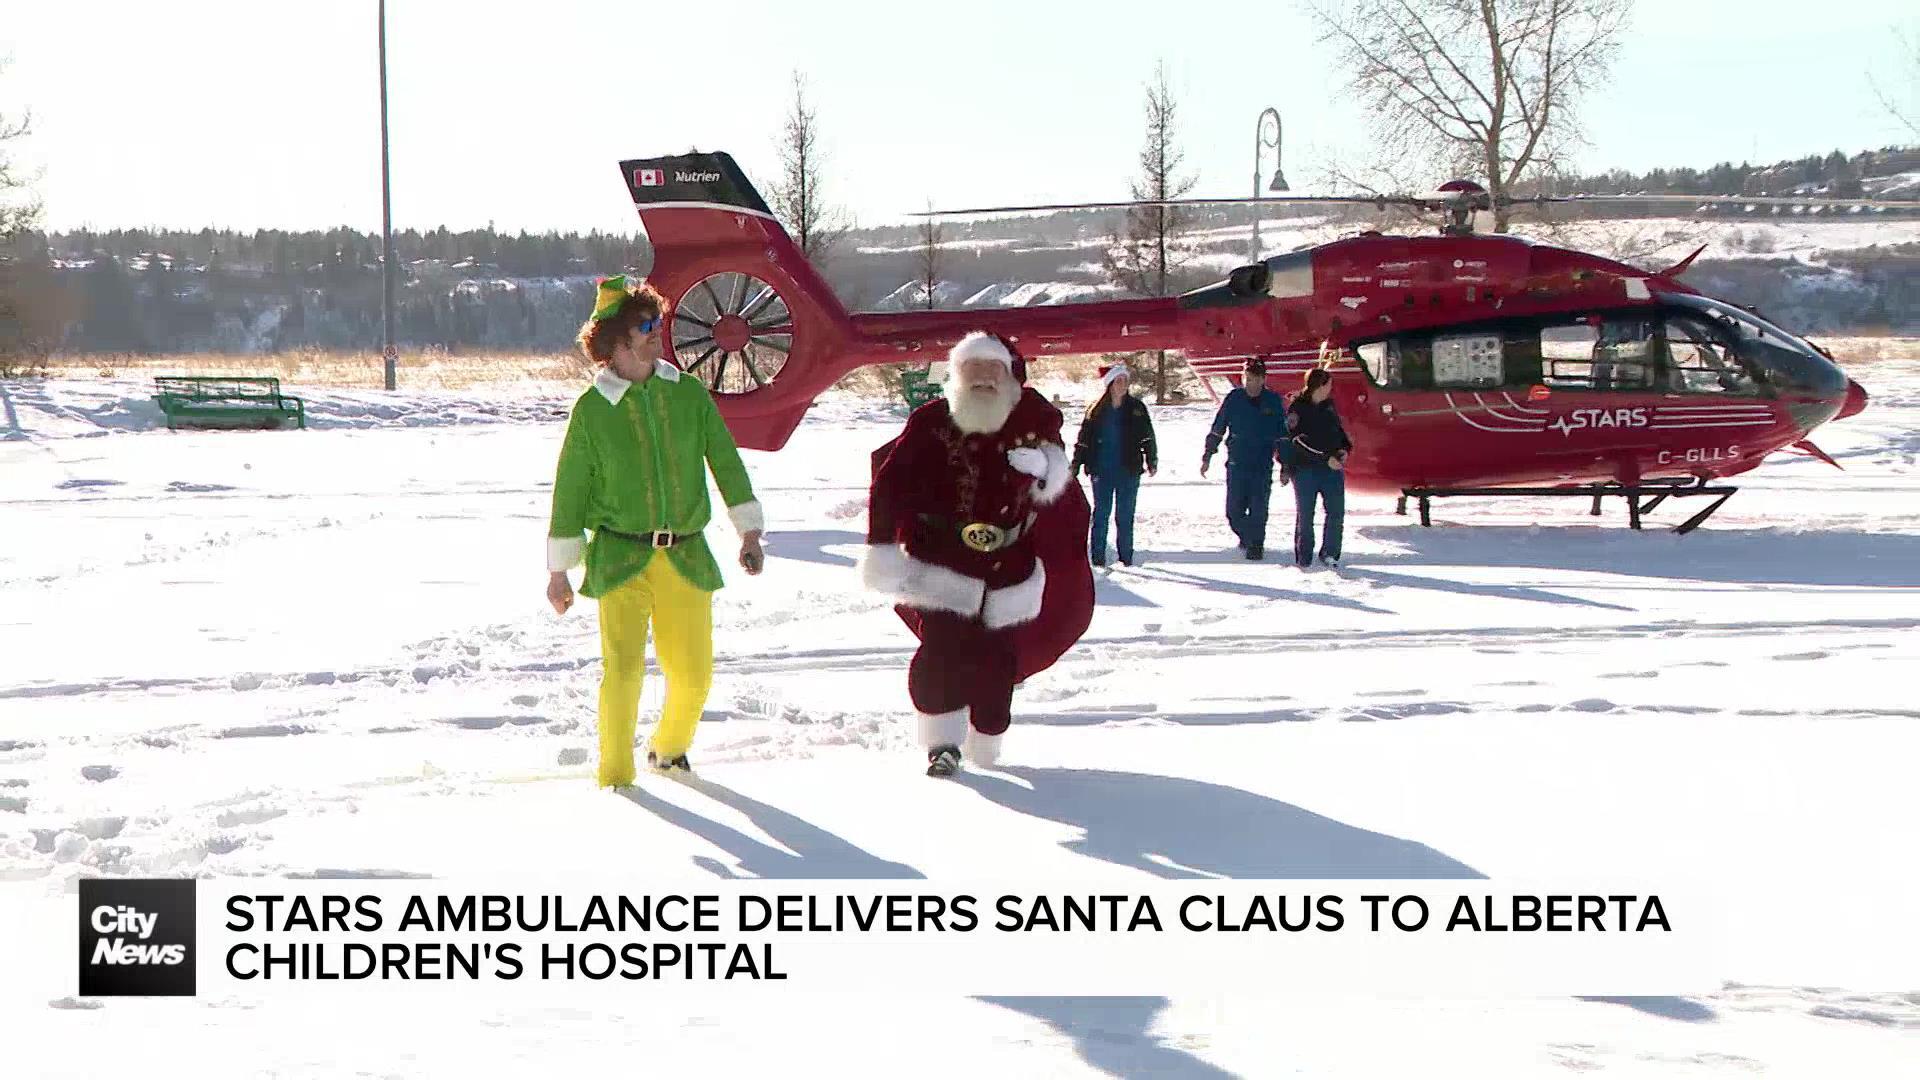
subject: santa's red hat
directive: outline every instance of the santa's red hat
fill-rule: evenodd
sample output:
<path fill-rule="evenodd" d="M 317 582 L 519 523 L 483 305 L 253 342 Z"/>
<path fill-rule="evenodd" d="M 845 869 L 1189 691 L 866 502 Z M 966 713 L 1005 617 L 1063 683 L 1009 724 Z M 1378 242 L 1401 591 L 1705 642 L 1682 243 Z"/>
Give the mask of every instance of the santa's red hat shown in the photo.
<path fill-rule="evenodd" d="M 1118 379 L 1125 378 L 1130 379 L 1130 370 L 1122 363 L 1116 363 L 1100 367 L 1099 372 L 1103 388 L 1109 386 Z"/>
<path fill-rule="evenodd" d="M 971 359 L 993 360 L 1005 365 L 1017 382 L 1024 384 L 1026 380 L 1026 362 L 1006 340 L 984 331 L 973 331 L 966 335 L 950 349 L 947 359 L 949 372 L 956 372 L 960 361 Z"/>

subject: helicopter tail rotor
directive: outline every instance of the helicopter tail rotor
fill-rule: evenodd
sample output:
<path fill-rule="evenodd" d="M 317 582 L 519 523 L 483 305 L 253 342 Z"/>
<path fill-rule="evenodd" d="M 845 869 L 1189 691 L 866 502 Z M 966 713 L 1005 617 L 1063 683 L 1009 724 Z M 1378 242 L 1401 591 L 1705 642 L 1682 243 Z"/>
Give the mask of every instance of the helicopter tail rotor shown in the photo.
<path fill-rule="evenodd" d="M 852 332 L 849 315 L 728 153 L 692 153 L 678 156 L 622 161 L 621 169 L 655 254 L 648 280 L 668 299 L 670 331 L 665 355 L 677 368 L 705 384 L 739 446 L 762 450 L 779 450 L 804 416 L 814 396 L 834 381 L 833 359 Z"/>

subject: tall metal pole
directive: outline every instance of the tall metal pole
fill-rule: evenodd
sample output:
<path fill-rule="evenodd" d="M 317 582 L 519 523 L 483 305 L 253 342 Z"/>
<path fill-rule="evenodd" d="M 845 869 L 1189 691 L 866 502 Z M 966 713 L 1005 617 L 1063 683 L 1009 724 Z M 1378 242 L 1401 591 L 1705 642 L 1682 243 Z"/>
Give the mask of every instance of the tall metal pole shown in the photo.
<path fill-rule="evenodd" d="M 392 243 L 388 122 L 385 0 L 379 0 L 379 45 L 383 214 L 383 257 L 382 262 L 383 284 L 384 358 L 385 390 L 396 390 L 397 351 L 394 340 L 394 256 Z"/>
<path fill-rule="evenodd" d="M 1257 198 L 1262 194 L 1260 179 L 1261 172 L 1260 163 L 1262 151 L 1271 144 L 1276 150 L 1276 183 L 1280 183 L 1279 163 L 1278 159 L 1281 137 L 1281 119 L 1276 109 L 1269 107 L 1261 113 L 1256 125 L 1256 148 L 1252 195 Z M 1253 219 L 1249 255 L 1250 261 L 1259 261 L 1261 252 L 1260 229 L 1261 209 L 1257 203 L 1252 205 Z M 1267 142 L 1265 133 L 1267 117 L 1273 116 L 1275 133 L 1272 143 Z M 1276 190 L 1285 190 L 1282 186 Z"/>

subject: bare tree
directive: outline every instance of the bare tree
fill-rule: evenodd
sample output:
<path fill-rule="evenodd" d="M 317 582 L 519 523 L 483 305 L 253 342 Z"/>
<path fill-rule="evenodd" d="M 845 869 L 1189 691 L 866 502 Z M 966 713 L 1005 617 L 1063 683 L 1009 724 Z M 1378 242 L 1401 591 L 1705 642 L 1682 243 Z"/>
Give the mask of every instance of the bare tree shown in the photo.
<path fill-rule="evenodd" d="M 16 118 L 0 112 L 0 377 L 36 371 L 64 321 L 56 283 L 46 262 L 46 239 L 36 231 L 43 208 L 32 189 L 32 180 L 19 166 L 10 147 L 31 133 L 31 117 L 24 112 Z"/>
<path fill-rule="evenodd" d="M 1899 72 L 1890 88 L 1870 73 L 1868 77 L 1869 86 L 1883 109 L 1912 136 L 1920 139 L 1920 32 L 1895 27 L 1892 32 L 1899 49 Z M 1904 92 L 1899 88 L 1898 83 L 1906 83 Z"/>
<path fill-rule="evenodd" d="M 0 110 L 0 242 L 10 241 L 20 233 L 33 228 L 38 224 L 42 208 L 31 189 L 31 179 L 22 172 L 13 157 L 10 146 L 31 133 L 31 116 L 24 112 L 15 118 Z M 0 71 L 4 71 L 4 63 L 0 63 Z"/>
<path fill-rule="evenodd" d="M 1177 238 L 1192 216 L 1187 208 L 1162 205 L 1145 205 L 1128 208 L 1121 230 L 1114 237 L 1103 257 L 1104 272 L 1116 286 L 1140 296 L 1164 296 L 1193 255 Z M 1184 154 L 1178 144 L 1178 107 L 1163 63 L 1156 65 L 1153 80 L 1147 84 L 1145 102 L 1146 136 L 1138 159 L 1141 173 L 1130 184 L 1134 201 L 1161 202 L 1182 198 L 1193 189 L 1197 177 L 1182 173 Z M 1164 403 L 1167 391 L 1166 352 L 1158 351 L 1155 381 L 1156 403 Z"/>
<path fill-rule="evenodd" d="M 1576 137 L 1572 113 L 1582 94 L 1605 78 L 1634 0 L 1304 0 L 1373 119 L 1378 160 L 1479 177 L 1496 201 L 1496 232 L 1507 230 L 1509 214 L 1498 202 L 1513 186 L 1545 169 Z"/>
<path fill-rule="evenodd" d="M 824 200 L 821 178 L 824 156 L 816 114 L 807 97 L 804 75 L 796 70 L 792 76 L 793 96 L 779 145 L 781 177 L 773 186 L 773 208 L 808 260 L 820 267 L 847 231 L 841 214 Z"/>
<path fill-rule="evenodd" d="M 919 233 L 920 247 L 917 257 L 918 279 L 923 288 L 925 309 L 932 310 L 936 305 L 936 292 L 940 282 L 939 273 L 944 260 L 941 248 L 944 231 L 935 217 L 923 218 Z M 933 210 L 929 199 L 928 210 Z"/>

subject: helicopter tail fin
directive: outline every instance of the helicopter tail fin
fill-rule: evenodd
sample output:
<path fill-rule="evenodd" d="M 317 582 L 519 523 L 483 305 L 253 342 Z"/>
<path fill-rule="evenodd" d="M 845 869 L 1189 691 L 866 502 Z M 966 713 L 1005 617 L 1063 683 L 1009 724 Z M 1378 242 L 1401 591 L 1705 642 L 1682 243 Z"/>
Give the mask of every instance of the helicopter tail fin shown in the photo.
<path fill-rule="evenodd" d="M 814 396 L 832 383 L 831 361 L 853 332 L 849 315 L 729 154 L 715 152 L 621 161 L 621 170 L 655 256 L 647 280 L 667 298 L 670 314 L 666 356 L 679 368 L 706 384 L 737 443 L 748 449 L 778 450 L 802 420 Z"/>

